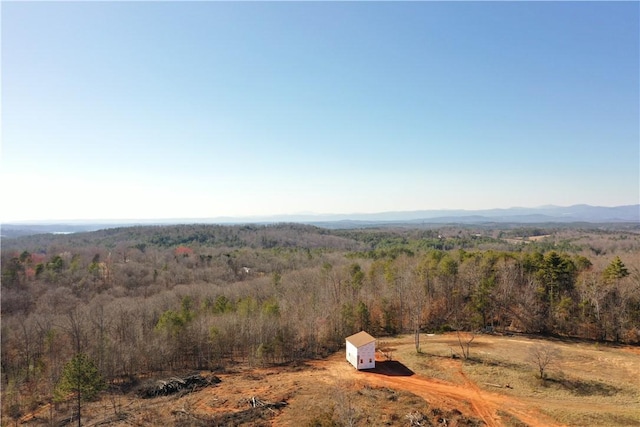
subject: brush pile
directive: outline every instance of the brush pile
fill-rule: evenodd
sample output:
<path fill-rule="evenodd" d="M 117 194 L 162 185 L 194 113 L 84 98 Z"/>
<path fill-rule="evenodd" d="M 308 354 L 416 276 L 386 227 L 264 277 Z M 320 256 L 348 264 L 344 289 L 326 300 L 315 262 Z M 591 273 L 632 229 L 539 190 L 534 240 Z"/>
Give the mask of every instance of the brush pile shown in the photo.
<path fill-rule="evenodd" d="M 206 378 L 199 374 L 195 374 L 179 378 L 181 377 L 174 377 L 164 380 L 160 380 L 142 387 L 136 393 L 139 397 L 146 398 L 152 398 L 162 396 L 166 396 L 180 392 L 185 393 L 193 392 L 199 389 L 220 383 L 221 381 L 217 376 L 213 375 Z"/>

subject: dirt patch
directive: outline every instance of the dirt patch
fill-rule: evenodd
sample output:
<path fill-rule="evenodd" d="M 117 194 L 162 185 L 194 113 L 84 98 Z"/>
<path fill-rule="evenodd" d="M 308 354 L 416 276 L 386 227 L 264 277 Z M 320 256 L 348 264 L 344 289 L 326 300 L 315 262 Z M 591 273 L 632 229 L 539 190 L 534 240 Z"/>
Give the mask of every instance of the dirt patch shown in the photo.
<path fill-rule="evenodd" d="M 463 379 L 462 384 L 454 384 L 426 377 L 418 374 L 406 375 L 374 375 L 375 372 L 364 371 L 353 373 L 357 378 L 370 384 L 392 388 L 410 392 L 424 399 L 430 406 L 460 411 L 467 416 L 480 418 L 487 426 L 499 426 L 504 425 L 500 413 L 505 413 L 533 427 L 552 426 L 561 425 L 539 412 L 531 409 L 527 404 L 506 396 L 480 389 L 476 384 L 466 378 L 458 365 L 458 373 Z"/>
<path fill-rule="evenodd" d="M 378 425 L 407 426 L 412 420 L 432 425 L 487 426 L 577 426 L 640 425 L 637 409 L 640 399 L 640 359 L 633 348 L 594 346 L 588 343 L 568 343 L 548 340 L 563 351 L 562 361 L 550 372 L 549 380 L 542 382 L 535 378 L 535 370 L 526 363 L 528 348 L 546 341 L 525 337 L 477 336 L 470 348 L 472 360 L 452 359 L 458 341 L 455 335 L 434 335 L 422 339 L 423 351 L 416 354 L 413 340 L 406 337 L 386 340 L 394 347 L 394 360 L 377 360 L 375 369 L 357 372 L 345 359 L 343 351 L 322 360 L 309 361 L 295 366 L 256 368 L 237 365 L 230 371 L 215 374 L 221 380 L 216 385 L 196 390 L 188 394 L 179 393 L 143 400 L 132 391 L 121 395 L 105 394 L 101 401 L 89 403 L 83 408 L 83 425 L 129 426 L 170 425 L 301 426 L 345 424 L 360 426 Z M 51 425 L 51 416 L 58 420 L 69 416 L 73 406 L 61 405 L 53 410 L 49 405 L 31 414 L 28 425 Z M 252 401 L 265 402 L 256 406 Z M 212 373 L 201 373 L 206 378 Z"/>

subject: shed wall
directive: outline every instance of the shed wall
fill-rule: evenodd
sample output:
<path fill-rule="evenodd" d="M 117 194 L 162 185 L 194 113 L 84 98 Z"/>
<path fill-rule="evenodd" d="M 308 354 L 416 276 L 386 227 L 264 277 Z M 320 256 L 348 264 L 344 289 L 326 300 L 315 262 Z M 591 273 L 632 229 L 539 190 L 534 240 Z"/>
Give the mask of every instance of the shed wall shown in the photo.
<path fill-rule="evenodd" d="M 358 348 L 358 369 L 370 369 L 375 368 L 375 341 Z"/>
<path fill-rule="evenodd" d="M 358 350 L 353 344 L 348 341 L 346 343 L 346 357 L 347 361 L 351 364 L 357 369 L 358 367 Z"/>
<path fill-rule="evenodd" d="M 346 340 L 346 360 L 357 369 L 370 369 L 375 368 L 375 341 L 369 343 L 357 348 L 350 342 Z"/>

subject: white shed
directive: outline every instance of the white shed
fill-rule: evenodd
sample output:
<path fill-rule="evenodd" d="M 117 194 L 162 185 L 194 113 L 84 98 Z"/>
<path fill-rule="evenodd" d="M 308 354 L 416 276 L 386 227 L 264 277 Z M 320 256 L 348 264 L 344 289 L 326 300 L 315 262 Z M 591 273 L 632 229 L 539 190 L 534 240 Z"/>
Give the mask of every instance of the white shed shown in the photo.
<path fill-rule="evenodd" d="M 375 338 L 364 331 L 362 331 L 346 338 L 346 360 L 350 363 L 358 370 L 375 368 Z"/>

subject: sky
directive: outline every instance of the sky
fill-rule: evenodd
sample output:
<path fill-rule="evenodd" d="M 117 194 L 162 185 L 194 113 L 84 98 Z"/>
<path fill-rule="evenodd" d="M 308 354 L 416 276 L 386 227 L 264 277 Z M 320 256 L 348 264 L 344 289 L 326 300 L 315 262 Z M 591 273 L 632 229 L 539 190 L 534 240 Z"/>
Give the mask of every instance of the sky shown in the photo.
<path fill-rule="evenodd" d="M 365 213 L 438 209 L 479 209 L 584 204 L 608 206 L 640 204 L 640 4 L 636 2 L 1 2 L 2 137 L 0 162 L 1 222 L 30 220 L 212 218 L 309 213 Z"/>

